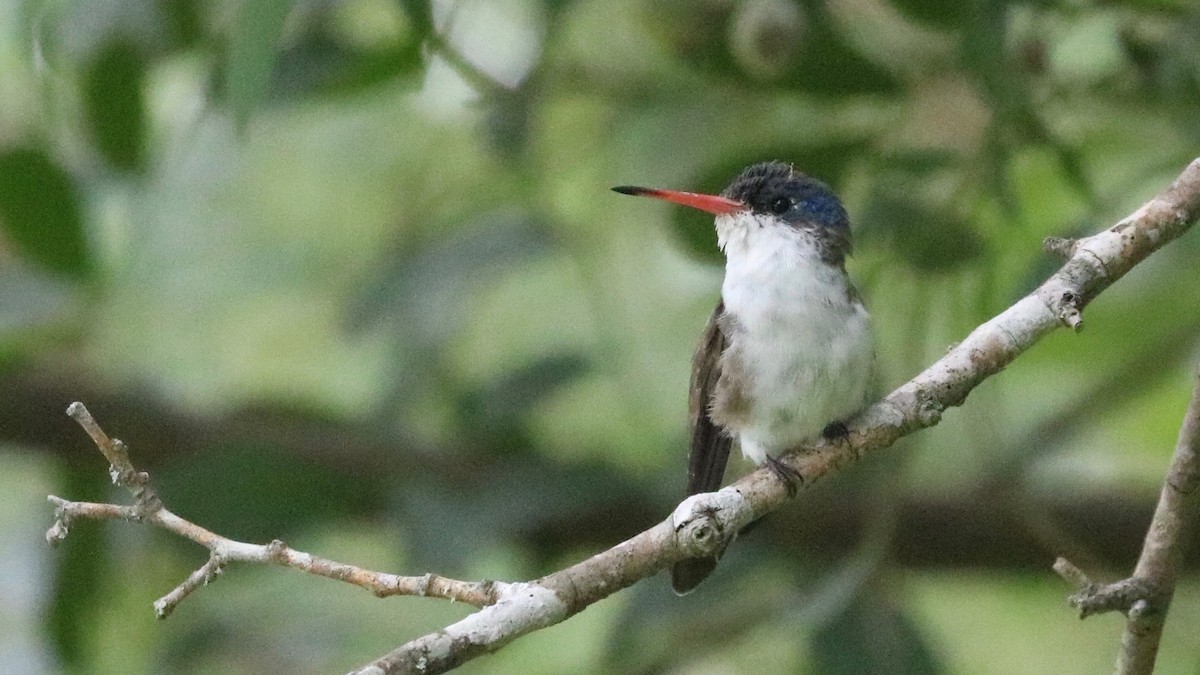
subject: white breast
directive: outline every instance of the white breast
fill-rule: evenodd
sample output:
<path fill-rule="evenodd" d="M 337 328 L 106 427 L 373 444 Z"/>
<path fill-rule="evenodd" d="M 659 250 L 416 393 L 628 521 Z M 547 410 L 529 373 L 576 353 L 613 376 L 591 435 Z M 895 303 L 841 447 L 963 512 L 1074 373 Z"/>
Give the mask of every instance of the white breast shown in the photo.
<path fill-rule="evenodd" d="M 749 394 L 753 407 L 744 426 L 728 430 L 735 434 L 745 455 L 757 462 L 797 444 L 814 439 L 830 421 L 843 421 L 863 406 L 870 385 L 873 362 L 873 348 L 868 316 L 861 303 L 853 300 L 849 282 L 842 268 L 821 261 L 815 240 L 803 230 L 776 222 L 764 222 L 747 212 L 717 217 L 718 239 L 728 259 L 722 293 L 726 312 L 735 319 L 729 348 L 739 355 L 741 368 L 751 382 Z"/>

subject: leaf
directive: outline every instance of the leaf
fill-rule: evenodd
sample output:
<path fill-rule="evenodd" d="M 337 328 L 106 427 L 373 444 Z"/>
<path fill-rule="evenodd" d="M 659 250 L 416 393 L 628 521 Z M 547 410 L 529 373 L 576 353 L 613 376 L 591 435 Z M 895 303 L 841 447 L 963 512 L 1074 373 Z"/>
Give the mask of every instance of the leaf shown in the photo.
<path fill-rule="evenodd" d="M 13 149 L 0 155 L 0 224 L 15 247 L 33 262 L 51 271 L 76 280 L 86 280 L 93 272 L 93 264 L 87 244 L 78 190 L 71 176 L 47 156 L 44 151 L 35 149 Z"/>
<path fill-rule="evenodd" d="M 277 59 L 277 45 L 282 34 L 285 21 L 295 0 L 243 0 L 236 14 L 232 30 L 230 52 L 227 63 L 226 84 L 229 101 L 238 127 L 244 128 L 251 114 L 265 98 L 271 75 Z"/>
<path fill-rule="evenodd" d="M 797 598 L 775 585 L 762 563 L 770 554 L 762 546 L 739 538 L 737 553 L 722 559 L 719 570 L 686 598 L 681 599 L 670 590 L 670 580 L 663 574 L 625 590 L 625 601 L 608 637 L 603 663 L 605 672 L 650 673 L 686 671 L 690 661 L 702 663 L 709 654 L 725 652 L 765 625 L 780 621 L 787 608 L 787 602 Z"/>
<path fill-rule="evenodd" d="M 351 310 L 350 330 L 370 330 L 381 323 L 393 323 L 419 345 L 438 345 L 456 331 L 462 317 L 463 304 L 477 284 L 486 280 L 494 273 L 546 254 L 554 246 L 551 227 L 527 216 L 495 212 L 486 214 L 459 230 L 429 241 L 427 245 L 404 253 L 388 256 L 380 270 L 381 277 L 374 287 L 370 288 Z"/>
<path fill-rule="evenodd" d="M 204 25 L 200 9 L 200 0 L 160 0 L 157 7 L 161 16 L 165 32 L 168 36 L 168 41 L 173 47 L 181 49 L 190 47 L 200 42 L 204 37 Z"/>
<path fill-rule="evenodd" d="M 944 669 L 936 655 L 922 637 L 913 621 L 887 597 L 886 593 L 876 585 L 859 594 L 840 615 L 816 633 L 813 639 L 812 650 L 815 661 L 811 671 L 830 675 L 868 673 L 883 675 L 891 673 L 913 675 L 941 673 Z"/>
<path fill-rule="evenodd" d="M 888 246 L 900 261 L 919 271 L 932 272 L 947 272 L 973 262 L 987 252 L 987 243 L 976 228 L 962 213 L 963 197 L 959 190 L 946 190 L 946 177 L 962 171 L 961 162 L 953 153 L 938 151 L 905 151 L 891 153 L 878 159 L 878 167 L 873 177 L 873 187 L 861 212 L 856 219 L 857 232 L 866 249 Z"/>
<path fill-rule="evenodd" d="M 1028 137 L 1038 129 L 1038 108 L 1034 103 L 1030 90 L 1028 73 L 1014 63 L 1008 48 L 1011 30 L 1010 9 L 1006 3 L 984 2 L 980 3 L 966 3 L 971 15 L 964 25 L 962 44 L 960 55 L 963 64 L 972 76 L 994 115 L 993 126 L 1000 130 L 1005 139 Z"/>
<path fill-rule="evenodd" d="M 534 362 L 504 374 L 496 380 L 481 388 L 463 393 L 457 403 L 458 413 L 462 427 L 481 435 L 480 441 L 504 452 L 527 450 L 533 446 L 525 427 L 529 415 L 536 406 L 563 386 L 577 379 L 588 371 L 589 362 L 582 354 L 547 354 Z"/>
<path fill-rule="evenodd" d="M 387 326 L 404 348 L 392 362 L 393 374 L 388 394 L 380 399 L 381 409 L 389 409 L 410 401 L 440 377 L 443 351 L 466 318 L 467 303 L 479 285 L 516 265 L 542 256 L 554 246 L 551 228 L 524 215 L 486 213 L 475 222 L 456 232 L 451 232 L 411 251 L 390 255 L 381 263 L 378 281 L 369 286 L 349 310 L 347 330 L 355 333 Z"/>
<path fill-rule="evenodd" d="M 273 93 L 286 97 L 299 97 L 313 95 L 325 95 L 332 96 L 353 94 L 376 85 L 389 83 L 401 78 L 413 76 L 414 82 L 422 72 L 423 63 L 419 43 L 406 37 L 404 41 L 385 47 L 368 49 L 348 47 L 327 35 L 317 34 L 283 52 L 273 77 Z"/>
<path fill-rule="evenodd" d="M 970 16 L 970 3 L 959 0 L 892 0 L 891 4 L 904 15 L 908 17 L 935 27 L 946 28 L 957 28 Z"/>
<path fill-rule="evenodd" d="M 734 8 L 731 4 L 712 0 L 660 0 L 643 9 L 643 22 L 650 33 L 665 49 L 688 67 L 714 74 L 736 77 L 740 74 L 727 48 L 728 27 Z"/>
<path fill-rule="evenodd" d="M 900 89 L 899 82 L 890 74 L 856 52 L 838 31 L 824 3 L 813 0 L 798 3 L 786 2 L 776 3 L 782 11 L 753 11 L 765 3 L 734 3 L 717 0 L 658 0 L 646 18 L 648 28 L 670 53 L 689 68 L 728 79 L 738 87 L 746 87 L 748 78 L 766 81 L 783 87 L 817 94 L 894 93 Z M 800 5 L 798 12 L 788 9 L 793 4 Z"/>
<path fill-rule="evenodd" d="M 482 101 L 485 112 L 483 120 L 483 134 L 489 145 L 505 159 L 517 159 L 522 155 L 529 143 L 531 120 L 537 104 L 537 91 L 533 79 L 527 79 L 519 88 L 491 92 Z"/>
<path fill-rule="evenodd" d="M 890 94 L 900 91 L 900 84 L 892 75 L 857 52 L 839 32 L 824 3 L 809 2 L 804 4 L 809 18 L 809 28 L 800 52 L 798 65 L 785 79 L 786 86 L 807 92 L 826 95 L 841 95 L 875 93 Z"/>
<path fill-rule="evenodd" d="M 747 670 L 737 668 L 739 647 L 755 640 L 755 633 L 789 631 L 799 638 L 815 631 L 811 602 L 822 603 L 823 587 L 831 576 L 840 575 L 846 563 L 820 560 L 825 555 L 801 556 L 780 546 L 774 535 L 744 530 L 738 536 L 735 546 L 721 560 L 717 571 L 686 598 L 674 596 L 665 574 L 627 590 L 624 603 L 610 633 L 604 656 L 605 672 L 650 673 L 703 670 L 713 661 L 734 666 L 733 673 Z M 791 656 L 773 654 L 774 663 L 765 672 L 790 672 L 782 667 L 791 661 Z M 781 525 L 775 513 L 763 526 L 773 528 Z M 801 672 L 823 672 L 805 668 Z"/>
<path fill-rule="evenodd" d="M 948 205 L 934 204 L 896 188 L 881 188 L 872 193 L 862 218 L 864 236 L 885 236 L 898 258 L 919 271 L 943 272 L 955 269 L 972 262 L 985 252 L 985 242 L 967 220 L 954 213 Z"/>
<path fill-rule="evenodd" d="M 86 115 L 92 139 L 100 153 L 111 166 L 120 170 L 136 172 L 142 170 L 145 162 L 146 122 L 144 84 L 147 64 L 136 46 L 124 40 L 116 40 L 108 44 L 93 58 L 84 76 L 83 96 Z"/>
<path fill-rule="evenodd" d="M 113 566 L 105 534 L 105 523 L 82 519 L 75 522 L 70 535 L 54 557 L 55 565 L 52 591 L 47 614 L 46 628 L 59 662 L 70 670 L 82 669 L 93 657 L 88 640 L 91 627 L 101 614 Z M 109 491 L 103 482 L 96 480 L 95 462 L 70 462 L 61 467 L 59 493 L 72 499 L 105 502 Z"/>
<path fill-rule="evenodd" d="M 354 94 L 370 87 L 402 81 L 415 87 L 419 86 L 425 63 L 422 47 L 428 34 L 428 27 L 422 19 L 414 17 L 402 7 L 385 4 L 355 9 L 342 3 L 313 13 L 317 19 L 306 18 L 303 27 L 281 52 L 271 77 L 270 90 L 271 97 L 304 97 Z"/>
<path fill-rule="evenodd" d="M 400 0 L 401 6 L 417 34 L 423 37 L 432 32 L 434 28 L 433 16 L 431 4 L 430 0 Z"/>
<path fill-rule="evenodd" d="M 155 474 L 162 495 L 168 495 L 171 507 L 212 529 L 234 538 L 263 541 L 276 537 L 286 537 L 313 524 L 343 518 L 353 518 L 377 511 L 385 502 L 383 481 L 364 475 L 354 475 L 309 461 L 302 461 L 284 448 L 266 443 L 243 442 L 202 447 L 199 452 L 166 465 Z M 302 427 L 312 416 L 301 411 L 271 409 L 273 414 L 293 415 Z M 196 488 L 203 485 L 220 485 L 220 499 L 214 499 L 209 491 Z"/>
<path fill-rule="evenodd" d="M 592 523 L 587 532 L 612 527 L 611 538 L 618 541 L 633 535 L 648 524 L 611 520 L 612 503 L 632 503 L 642 498 L 642 490 L 611 466 L 599 464 L 563 464 L 532 456 L 505 457 L 504 461 L 481 462 L 479 456 L 462 455 L 463 473 L 455 477 L 443 474 L 409 484 L 395 493 L 395 517 L 405 526 L 414 568 L 438 570 L 449 575 L 459 574 L 495 547 L 526 543 L 526 552 L 543 566 L 555 566 L 569 552 L 555 542 L 554 533 L 573 523 L 572 532 L 579 531 L 578 522 Z M 489 455 L 493 449 L 482 449 Z"/>

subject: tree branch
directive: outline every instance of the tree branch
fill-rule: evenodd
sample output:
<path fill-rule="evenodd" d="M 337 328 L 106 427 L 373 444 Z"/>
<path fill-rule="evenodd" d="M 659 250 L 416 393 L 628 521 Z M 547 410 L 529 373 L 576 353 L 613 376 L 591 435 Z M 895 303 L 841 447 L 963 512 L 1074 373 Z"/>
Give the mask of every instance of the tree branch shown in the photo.
<path fill-rule="evenodd" d="M 804 486 L 857 461 L 863 454 L 889 446 L 902 436 L 938 423 L 946 408 L 961 405 L 974 387 L 1009 364 L 1043 336 L 1059 326 L 1082 328 L 1082 310 L 1092 299 L 1146 257 L 1185 232 L 1200 214 L 1200 160 L 1193 161 L 1169 188 L 1111 228 L 1074 242 L 1050 241 L 1047 248 L 1069 259 L 1038 289 L 975 330 L 937 362 L 850 422 L 847 439 L 794 450 L 780 459 L 805 477 Z M 744 525 L 781 506 L 789 499 L 785 487 L 768 471 L 759 469 L 717 492 L 691 496 L 666 520 L 620 544 L 575 565 L 530 582 L 498 583 L 476 587 L 479 611 L 439 631 L 406 643 L 357 672 L 364 673 L 443 672 L 480 655 L 496 650 L 517 637 L 564 620 L 593 603 L 680 560 L 718 550 Z M 217 566 L 206 564 L 179 587 L 200 585 Z M 258 551 L 273 546 L 255 547 L 254 561 L 282 564 L 277 555 Z M 169 529 L 159 514 L 170 513 L 161 508 L 141 518 Z M 120 507 L 108 507 L 105 517 L 125 517 Z M 48 535 L 67 526 L 60 508 L 60 518 Z M 254 545 L 231 542 L 235 551 Z"/>
<path fill-rule="evenodd" d="M 1123 611 L 1128 617 L 1115 672 L 1125 675 L 1149 675 L 1153 671 L 1164 624 L 1173 594 L 1187 533 L 1193 525 L 1192 500 L 1200 481 L 1200 369 L 1196 374 L 1192 396 L 1182 424 L 1172 461 L 1161 490 L 1159 501 L 1145 539 L 1141 555 L 1131 577 L 1111 584 L 1099 585 L 1092 582 L 1070 562 L 1060 558 L 1054 567 L 1063 577 L 1077 586 L 1078 591 L 1068 600 L 1080 610 L 1081 618 L 1107 611 Z"/>
<path fill-rule="evenodd" d="M 945 408 L 960 405 L 973 388 L 1000 370 L 1052 329 L 1065 325 L 1077 330 L 1082 328 L 1081 311 L 1093 298 L 1157 249 L 1184 233 L 1200 215 L 1200 159 L 1193 161 L 1167 189 L 1111 228 L 1070 244 L 1051 243 L 1052 252 L 1071 254 L 1063 266 L 1035 291 L 976 329 L 932 366 L 851 421 L 847 440 L 794 450 L 781 459 L 805 478 L 804 486 L 859 459 L 865 453 L 887 447 L 906 434 L 937 424 Z M 554 592 L 552 607 L 545 607 L 551 596 L 509 596 L 507 606 L 482 618 L 490 607 L 442 630 L 409 642 L 358 671 L 362 674 L 443 672 L 477 656 L 498 649 L 516 637 L 564 619 L 612 593 L 691 555 L 690 547 L 714 544 L 713 551 L 745 524 L 781 506 L 789 498 L 783 485 L 766 470 L 755 471 L 717 492 L 691 496 L 667 520 L 608 551 L 531 583 Z M 688 540 L 690 534 L 716 535 L 718 541 Z M 490 630 L 481 630 L 481 619 Z"/>
<path fill-rule="evenodd" d="M 349 583 L 370 591 L 380 597 L 407 595 L 435 597 L 464 602 L 480 608 L 492 604 L 497 600 L 491 582 L 465 582 L 430 574 L 422 576 L 402 576 L 372 571 L 323 558 L 290 548 L 280 540 L 261 545 L 231 540 L 188 521 L 167 510 L 151 486 L 148 474 L 135 470 L 124 443 L 107 435 L 82 403 L 76 402 L 68 406 L 67 413 L 83 427 L 110 463 L 110 475 L 115 485 L 128 489 L 134 497 L 136 504 L 129 506 L 69 501 L 50 494 L 47 499 L 56 506 L 56 520 L 46 533 L 47 542 L 54 546 L 67 537 L 72 523 L 76 518 L 128 520 L 157 526 L 204 546 L 210 553 L 208 561 L 174 589 L 153 604 L 158 618 L 166 618 L 180 602 L 197 589 L 215 579 L 229 562 L 248 562 L 278 565 Z"/>

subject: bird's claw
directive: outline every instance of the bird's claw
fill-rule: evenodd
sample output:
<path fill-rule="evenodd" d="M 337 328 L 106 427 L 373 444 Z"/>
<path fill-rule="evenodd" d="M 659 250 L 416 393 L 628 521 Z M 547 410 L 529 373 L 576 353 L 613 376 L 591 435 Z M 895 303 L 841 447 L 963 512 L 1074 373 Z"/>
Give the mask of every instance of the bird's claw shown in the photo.
<path fill-rule="evenodd" d="M 828 441 L 835 442 L 849 442 L 849 430 L 843 422 L 839 420 L 834 420 L 825 426 L 821 433 L 823 438 Z"/>
<path fill-rule="evenodd" d="M 798 490 L 798 484 L 803 484 L 804 480 L 802 475 L 795 469 L 785 464 L 779 460 L 768 455 L 766 458 L 766 465 L 776 477 L 780 479 L 784 484 L 788 494 L 789 498 L 794 498 Z"/>

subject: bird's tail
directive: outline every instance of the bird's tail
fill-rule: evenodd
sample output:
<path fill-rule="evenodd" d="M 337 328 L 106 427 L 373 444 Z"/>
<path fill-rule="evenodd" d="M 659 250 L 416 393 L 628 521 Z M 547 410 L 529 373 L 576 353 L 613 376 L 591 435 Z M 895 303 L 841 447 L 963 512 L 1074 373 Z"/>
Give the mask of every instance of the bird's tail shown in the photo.
<path fill-rule="evenodd" d="M 691 558 L 678 562 L 672 567 L 671 574 L 672 588 L 677 595 L 684 595 L 689 593 L 713 572 L 717 564 L 717 558 L 713 556 L 702 558 Z"/>

